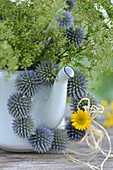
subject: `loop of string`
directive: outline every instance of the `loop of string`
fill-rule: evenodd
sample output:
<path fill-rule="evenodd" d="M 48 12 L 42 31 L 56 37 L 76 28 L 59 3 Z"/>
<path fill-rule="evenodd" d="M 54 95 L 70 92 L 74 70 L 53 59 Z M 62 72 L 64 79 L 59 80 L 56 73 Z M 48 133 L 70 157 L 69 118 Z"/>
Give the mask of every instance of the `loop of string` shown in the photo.
<path fill-rule="evenodd" d="M 111 141 L 109 136 L 107 132 L 103 126 L 102 126 L 94 120 L 98 113 L 103 113 L 104 109 L 105 108 L 101 105 L 96 105 L 98 106 L 92 105 L 90 108 L 90 100 L 88 98 L 85 98 L 81 99 L 77 106 L 77 109 L 79 109 L 79 107 L 80 103 L 84 100 L 87 100 L 88 102 L 87 106 L 83 106 L 83 107 L 88 114 L 89 114 L 91 118 L 91 123 L 92 121 L 93 125 L 90 125 L 86 132 L 85 136 L 83 137 L 81 141 L 74 143 L 69 146 L 70 147 L 76 144 L 81 143 L 84 141 L 86 141 L 87 144 L 90 149 L 94 150 L 93 152 L 89 153 L 83 153 L 77 152 L 68 148 L 64 151 L 63 152 L 64 154 L 70 161 L 78 163 L 85 165 L 86 165 L 90 168 L 94 170 L 103 170 L 103 167 L 108 158 L 109 158 L 113 157 L 113 154 L 111 154 Z M 80 161 L 80 160 L 75 158 L 68 154 L 72 154 L 84 156 L 93 155 L 90 159 L 91 160 L 98 152 L 99 150 L 105 157 L 105 158 L 102 163 L 101 162 L 100 168 L 96 167 L 97 166 L 92 165 L 88 162 Z M 106 135 L 109 145 L 109 151 L 108 149 L 107 153 L 101 148 L 102 142 L 103 139 L 105 135 Z"/>

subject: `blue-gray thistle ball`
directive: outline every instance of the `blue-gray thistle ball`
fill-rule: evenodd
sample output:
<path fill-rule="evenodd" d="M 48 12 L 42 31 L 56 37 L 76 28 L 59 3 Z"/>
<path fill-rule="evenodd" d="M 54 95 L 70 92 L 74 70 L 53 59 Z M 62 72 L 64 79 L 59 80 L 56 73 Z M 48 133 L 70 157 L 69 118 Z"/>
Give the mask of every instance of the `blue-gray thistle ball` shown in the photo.
<path fill-rule="evenodd" d="M 72 15 L 69 11 L 64 11 L 64 15 L 63 13 L 62 17 L 60 17 L 56 16 L 56 21 L 57 21 L 59 25 L 59 29 L 64 29 L 68 28 L 73 25 L 74 19 Z"/>
<path fill-rule="evenodd" d="M 84 75 L 80 72 L 78 70 L 74 70 L 75 72 L 75 74 L 73 78 L 69 78 L 68 82 L 67 91 L 68 97 L 74 98 L 78 100 L 82 98 L 83 98 L 86 93 L 87 86 L 86 88 L 86 86 L 88 81 Z"/>
<path fill-rule="evenodd" d="M 21 92 L 22 94 L 26 96 L 31 97 L 37 93 L 40 88 L 41 83 L 40 79 L 35 71 L 31 70 L 30 71 L 26 71 L 22 73 L 17 77 L 15 82 L 16 84 L 17 90 Z"/>
<path fill-rule="evenodd" d="M 28 138 L 28 141 L 30 145 L 33 150 L 39 153 L 43 153 L 48 151 L 51 147 L 53 139 L 53 134 L 52 130 L 49 129 L 43 126 L 40 126 L 36 128 L 34 134 L 30 134 L 32 135 Z"/>
<path fill-rule="evenodd" d="M 69 10 L 69 11 L 73 10 L 73 9 L 75 6 L 75 1 L 73 0 L 66 0 L 66 2 L 68 6 L 65 10 Z"/>
<path fill-rule="evenodd" d="M 33 121 L 29 115 L 27 118 L 15 119 L 13 121 L 12 126 L 14 133 L 18 135 L 20 137 L 25 138 L 29 137 L 34 127 L 34 125 Z"/>
<path fill-rule="evenodd" d="M 59 66 L 58 65 L 54 65 L 50 62 L 48 61 L 44 62 L 46 63 L 42 62 L 39 64 L 38 65 L 36 69 L 36 71 L 41 80 L 43 85 L 48 86 L 52 86 L 54 82 L 58 72 L 59 72 Z"/>
<path fill-rule="evenodd" d="M 98 103 L 98 101 L 96 97 L 97 96 L 93 96 L 95 95 L 89 92 L 83 96 L 85 97 L 83 98 L 88 98 L 90 101 L 90 106 L 95 105 L 99 104 Z M 77 106 L 79 102 L 82 98 L 78 100 L 79 99 L 72 98 L 71 101 L 71 105 L 70 106 L 72 111 L 75 112 L 78 110 L 77 107 Z M 83 107 L 83 106 L 87 106 L 88 104 L 88 100 L 85 100 L 81 101 L 81 102 L 79 106 L 79 110 L 80 108 L 82 111 Z"/>
<path fill-rule="evenodd" d="M 85 130 L 82 131 L 82 130 L 75 129 L 72 125 L 72 123 L 73 122 L 69 121 L 65 128 L 67 132 L 67 134 L 70 140 L 72 140 L 76 141 L 76 142 L 81 140 L 85 135 Z"/>
<path fill-rule="evenodd" d="M 14 93 L 16 94 L 12 94 L 8 100 L 8 103 L 7 104 L 9 112 L 14 118 L 19 119 L 29 116 L 30 116 L 31 108 L 31 99 L 27 97 L 26 97 L 19 93 Z"/>
<path fill-rule="evenodd" d="M 52 148 L 51 148 L 53 151 L 60 152 L 65 150 L 69 143 L 68 144 L 69 140 L 69 139 L 65 130 L 61 129 L 55 129 L 54 132 L 54 139 L 52 143 Z"/>
<path fill-rule="evenodd" d="M 85 40 L 85 34 L 82 28 L 74 26 L 76 27 L 72 28 L 74 27 L 71 27 L 66 30 L 66 34 L 67 38 L 68 39 L 70 44 L 72 44 L 74 42 L 76 47 L 78 48 L 81 47 L 81 43 L 82 45 Z"/>

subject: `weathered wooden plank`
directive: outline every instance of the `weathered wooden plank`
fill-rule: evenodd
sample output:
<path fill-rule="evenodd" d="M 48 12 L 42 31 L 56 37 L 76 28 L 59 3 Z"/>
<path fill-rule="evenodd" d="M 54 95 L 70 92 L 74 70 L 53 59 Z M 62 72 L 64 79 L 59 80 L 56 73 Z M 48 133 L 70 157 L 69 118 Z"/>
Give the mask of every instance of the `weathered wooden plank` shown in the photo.
<path fill-rule="evenodd" d="M 0 169 L 31 169 L 29 170 L 42 168 L 45 169 L 68 169 L 66 168 L 71 169 L 77 168 L 80 169 L 84 168 L 85 170 L 89 169 L 88 167 L 81 165 L 77 163 L 70 162 L 63 154 L 43 154 L 29 153 L 25 154 L 9 153 L 6 152 L 4 155 L 4 159 L 3 157 L 1 157 L 1 152 L 0 155 L 0 160 L 1 158 L 0 164 Z M 95 157 L 91 163 L 95 164 L 93 165 L 99 166 L 103 159 L 103 155 L 102 157 L 99 153 L 99 155 Z M 105 169 L 113 169 L 113 159 L 110 159 L 106 162 L 104 170 Z M 81 158 L 81 160 L 86 161 L 86 158 Z M 79 158 L 79 156 L 76 156 L 76 158 Z"/>

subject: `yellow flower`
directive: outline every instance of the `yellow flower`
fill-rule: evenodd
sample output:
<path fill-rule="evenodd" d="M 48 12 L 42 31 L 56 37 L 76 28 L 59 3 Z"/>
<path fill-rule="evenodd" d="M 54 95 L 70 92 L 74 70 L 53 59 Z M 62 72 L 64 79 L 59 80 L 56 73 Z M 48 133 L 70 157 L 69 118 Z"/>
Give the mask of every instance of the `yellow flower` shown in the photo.
<path fill-rule="evenodd" d="M 72 125 L 73 126 L 77 129 L 81 130 L 85 130 L 90 126 L 91 122 L 90 118 L 91 120 L 91 118 L 87 113 L 86 111 L 81 110 L 77 110 L 77 114 L 76 111 L 73 115 L 72 113 L 71 121 L 73 122 Z"/>
<path fill-rule="evenodd" d="M 110 107 L 111 109 L 111 113 L 107 111 L 107 103 L 106 106 L 106 110 L 105 108 L 104 112 L 108 120 L 105 120 L 103 124 L 105 126 L 103 127 L 109 128 L 113 126 L 113 101 L 111 101 Z"/>
<path fill-rule="evenodd" d="M 107 112 L 108 108 L 107 109 L 108 105 L 108 102 L 106 100 L 103 100 L 102 99 L 101 104 L 104 108 L 104 112 Z"/>
<path fill-rule="evenodd" d="M 49 6 L 47 6 L 44 2 L 43 7 L 46 7 L 47 10 L 49 8 Z M 55 1 L 53 0 L 49 0 L 53 3 Z M 51 8 L 53 8 L 53 4 L 51 4 Z"/>

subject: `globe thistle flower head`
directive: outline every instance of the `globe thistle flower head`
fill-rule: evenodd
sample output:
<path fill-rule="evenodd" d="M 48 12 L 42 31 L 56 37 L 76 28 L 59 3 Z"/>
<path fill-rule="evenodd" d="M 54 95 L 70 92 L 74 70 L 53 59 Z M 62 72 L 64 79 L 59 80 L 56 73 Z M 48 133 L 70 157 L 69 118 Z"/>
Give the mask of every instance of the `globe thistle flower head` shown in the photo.
<path fill-rule="evenodd" d="M 27 118 L 15 119 L 13 121 L 12 126 L 14 133 L 18 135 L 20 137 L 24 138 L 28 138 L 30 135 L 34 127 L 33 121 L 29 115 Z"/>
<path fill-rule="evenodd" d="M 89 98 L 90 102 L 90 106 L 95 105 L 99 104 L 98 103 L 96 96 L 94 96 L 94 94 L 88 92 L 88 93 L 85 94 L 83 98 Z M 78 110 L 77 107 L 77 106 L 79 102 L 82 98 L 78 99 L 73 98 L 72 97 L 70 106 L 72 111 L 75 112 Z M 88 101 L 86 100 L 82 100 L 80 104 L 79 105 L 79 109 L 82 110 L 83 108 L 83 106 L 87 106 L 88 105 Z"/>
<path fill-rule="evenodd" d="M 65 10 L 71 11 L 71 9 L 72 11 L 75 6 L 75 0 L 66 0 L 66 2 L 68 6 Z"/>
<path fill-rule="evenodd" d="M 66 36 L 70 44 L 75 43 L 75 45 L 77 48 L 81 47 L 81 46 L 85 40 L 86 37 L 84 32 L 82 28 L 78 27 L 71 27 L 67 29 L 66 32 Z"/>
<path fill-rule="evenodd" d="M 78 100 L 82 98 L 83 98 L 86 93 L 86 89 L 87 89 L 86 85 L 89 85 L 87 83 L 88 81 L 84 75 L 80 72 L 77 70 L 75 70 L 75 74 L 73 78 L 69 78 L 68 82 L 67 91 L 68 97 L 74 98 Z"/>
<path fill-rule="evenodd" d="M 28 97 L 32 97 L 33 96 L 39 91 L 41 84 L 41 83 L 40 79 L 35 71 L 31 70 L 30 71 L 26 71 L 20 74 L 16 79 L 15 83 L 18 91 L 19 91 L 24 95 Z"/>
<path fill-rule="evenodd" d="M 53 134 L 52 130 L 49 129 L 43 126 L 40 126 L 36 128 L 34 134 L 30 134 L 32 135 L 28 138 L 28 141 L 30 145 L 33 150 L 39 153 L 43 153 L 48 151 L 51 147 L 53 139 Z"/>
<path fill-rule="evenodd" d="M 52 148 L 50 148 L 54 151 L 60 152 L 65 150 L 68 144 L 69 140 L 69 139 L 65 130 L 61 129 L 55 129 L 54 132 L 54 139 L 52 143 Z"/>
<path fill-rule="evenodd" d="M 26 98 L 26 97 L 19 93 L 14 93 L 16 94 L 11 95 L 9 99 L 8 98 L 8 102 L 7 104 L 9 112 L 14 118 L 19 119 L 29 116 L 30 116 L 31 108 L 31 102 L 30 98 Z"/>
<path fill-rule="evenodd" d="M 59 29 L 65 29 L 71 27 L 73 25 L 74 19 L 71 13 L 70 12 L 65 10 L 63 15 L 61 16 L 63 17 L 60 17 L 56 16 L 56 21 L 57 21 L 59 25 Z"/>
<path fill-rule="evenodd" d="M 55 80 L 56 76 L 59 71 L 59 66 L 58 65 L 54 65 L 50 62 L 48 61 L 44 62 L 46 63 L 42 62 L 39 64 L 38 65 L 36 69 L 36 71 L 43 84 L 43 85 L 48 86 L 52 86 Z"/>
<path fill-rule="evenodd" d="M 69 121 L 66 126 L 65 128 L 67 132 L 67 134 L 70 140 L 78 142 L 79 141 L 85 136 L 85 130 L 82 130 L 76 129 L 72 126 L 72 122 L 70 121 Z"/>

